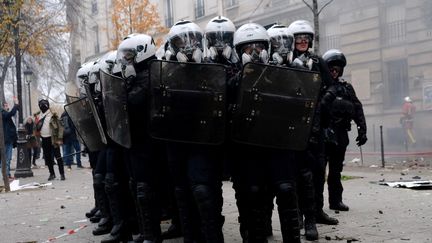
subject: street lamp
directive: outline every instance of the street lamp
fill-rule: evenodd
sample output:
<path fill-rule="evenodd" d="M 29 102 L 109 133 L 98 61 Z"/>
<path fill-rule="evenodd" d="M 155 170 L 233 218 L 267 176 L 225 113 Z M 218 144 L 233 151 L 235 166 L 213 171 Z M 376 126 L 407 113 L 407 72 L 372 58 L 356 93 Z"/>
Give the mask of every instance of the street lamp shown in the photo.
<path fill-rule="evenodd" d="M 24 75 L 25 83 L 27 84 L 28 88 L 28 94 L 29 110 L 30 116 L 32 115 L 31 98 L 31 94 L 30 85 L 32 81 L 32 78 L 33 74 L 32 70 L 27 67 L 25 71 L 24 69 Z"/>

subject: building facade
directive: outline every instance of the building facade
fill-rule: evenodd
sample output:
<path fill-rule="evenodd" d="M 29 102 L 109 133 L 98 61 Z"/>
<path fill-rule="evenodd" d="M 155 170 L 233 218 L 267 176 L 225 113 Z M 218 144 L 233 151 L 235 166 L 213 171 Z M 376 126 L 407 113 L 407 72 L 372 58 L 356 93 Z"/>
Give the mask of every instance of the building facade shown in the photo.
<path fill-rule="evenodd" d="M 430 120 L 432 115 L 432 1 L 424 0 L 335 0 L 320 13 L 320 52 L 324 53 L 327 49 L 336 48 L 342 50 L 347 57 L 348 65 L 344 73 L 344 78 L 352 83 L 364 107 L 368 125 L 369 148 L 376 148 L 379 143 L 379 128 L 382 124 L 386 147 L 396 150 L 404 150 L 404 134 L 399 121 L 404 96 L 410 96 L 417 108 L 414 131 L 418 142 L 418 148 L 430 148 L 432 141 Z M 194 21 L 204 29 L 208 21 L 215 16 L 223 15 L 231 19 L 237 27 L 249 22 L 255 22 L 267 27 L 275 23 L 290 25 L 293 20 L 304 19 L 314 22 L 311 10 L 300 0 L 154 0 L 158 5 L 161 20 L 169 28 L 177 21 L 185 19 Z M 109 1 L 87 0 L 87 15 L 91 17 L 87 22 L 80 45 L 81 60 L 85 60 L 92 56 L 109 49 L 109 27 L 110 19 L 108 15 Z M 92 3 L 97 3 L 97 11 L 94 12 Z M 354 131 L 350 134 L 354 139 L 358 132 Z M 328 1 L 318 1 L 321 7 Z"/>

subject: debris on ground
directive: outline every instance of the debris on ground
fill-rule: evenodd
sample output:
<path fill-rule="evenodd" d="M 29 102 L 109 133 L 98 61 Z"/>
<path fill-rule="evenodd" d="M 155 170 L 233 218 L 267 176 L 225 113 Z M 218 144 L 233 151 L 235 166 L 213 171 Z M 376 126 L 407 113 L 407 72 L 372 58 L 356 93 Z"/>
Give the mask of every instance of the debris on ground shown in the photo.
<path fill-rule="evenodd" d="M 19 180 L 15 180 L 10 183 L 10 191 L 16 191 L 30 189 L 35 189 L 47 187 L 52 185 L 52 182 L 44 183 L 33 182 L 31 183 L 25 184 L 20 186 L 19 184 Z"/>
<path fill-rule="evenodd" d="M 432 188 L 432 180 L 403 180 L 399 181 L 391 181 L 383 182 L 385 181 L 380 181 L 379 185 L 384 185 L 389 186 L 395 188 L 400 188 L 419 189 L 425 189 Z M 420 179 L 420 177 L 416 176 L 412 178 L 415 179 Z"/>

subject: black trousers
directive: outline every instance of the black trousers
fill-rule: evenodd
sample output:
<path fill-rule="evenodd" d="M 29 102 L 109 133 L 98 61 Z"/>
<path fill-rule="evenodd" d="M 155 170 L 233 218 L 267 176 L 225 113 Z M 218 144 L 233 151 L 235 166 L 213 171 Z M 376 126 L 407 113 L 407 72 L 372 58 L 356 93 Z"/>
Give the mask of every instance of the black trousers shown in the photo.
<path fill-rule="evenodd" d="M 233 187 L 236 192 L 236 199 L 242 225 L 246 226 L 248 233 L 248 238 L 250 242 L 265 242 L 266 234 L 266 208 L 269 208 L 269 204 L 268 199 L 276 195 L 276 201 L 278 208 L 284 242 L 297 242 L 299 237 L 298 214 L 298 208 L 296 190 L 296 176 L 298 172 L 297 157 L 297 152 L 243 145 L 236 145 L 238 152 L 233 161 L 234 164 L 232 173 L 233 181 Z"/>
<path fill-rule="evenodd" d="M 203 242 L 223 242 L 222 223 L 222 215 L 221 217 L 223 199 L 221 186 L 222 182 L 222 151 L 220 146 L 201 145 L 169 142 L 167 144 L 168 164 L 173 180 L 175 188 L 176 199 L 179 211 L 185 242 L 190 242 L 194 241 Z"/>
<path fill-rule="evenodd" d="M 346 149 L 349 143 L 348 132 L 344 129 L 339 129 L 335 131 L 337 137 L 338 145 L 330 144 L 326 144 L 326 156 L 328 163 L 329 167 L 329 171 L 327 179 L 329 198 L 329 204 L 334 204 L 342 202 L 342 198 L 343 188 L 341 181 L 341 173 L 343 169 L 343 162 L 345 158 Z"/>
<path fill-rule="evenodd" d="M 51 175 L 55 175 L 54 166 L 54 156 L 56 159 L 59 170 L 60 175 L 64 175 L 64 168 L 63 161 L 61 157 L 60 147 L 59 146 L 55 146 L 52 144 L 51 137 L 42 137 L 42 146 L 45 163 L 48 167 L 50 174 Z"/>

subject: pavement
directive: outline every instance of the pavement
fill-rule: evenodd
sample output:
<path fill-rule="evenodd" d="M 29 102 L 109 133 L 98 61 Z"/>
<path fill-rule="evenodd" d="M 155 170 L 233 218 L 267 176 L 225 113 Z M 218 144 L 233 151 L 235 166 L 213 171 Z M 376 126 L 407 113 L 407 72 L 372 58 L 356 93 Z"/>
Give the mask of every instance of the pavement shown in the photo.
<path fill-rule="evenodd" d="M 418 190 L 395 188 L 379 185 L 378 181 L 406 180 L 414 178 L 420 178 L 426 180 L 432 180 L 432 171 L 430 166 L 414 163 L 389 165 L 385 168 L 374 166 L 380 162 L 370 161 L 360 166 L 357 159 L 347 163 L 342 174 L 353 178 L 343 181 L 344 189 L 344 202 L 351 207 L 349 212 L 337 212 L 328 209 L 327 201 L 324 210 L 330 215 L 338 219 L 340 223 L 336 226 L 318 225 L 319 238 L 316 242 L 413 242 L 417 243 L 432 242 L 432 190 Z M 71 171 L 66 171 L 66 181 L 53 180 L 51 185 L 46 187 L 5 193 L 0 192 L 0 243 L 30 242 L 89 242 L 99 242 L 104 236 L 94 237 L 91 232 L 95 226 L 86 219 L 84 215 L 94 204 L 91 174 L 91 169 L 79 169 L 74 166 Z M 237 211 L 231 182 L 224 182 L 224 204 L 223 213 L 226 218 L 224 229 L 225 242 L 229 243 L 242 242 L 238 230 Z M 33 169 L 34 177 L 20 179 L 20 185 L 33 182 L 46 183 L 48 176 L 48 168 Z M 276 209 L 273 214 L 273 237 L 269 237 L 269 242 L 282 242 Z M 161 222 L 164 230 L 168 227 L 169 222 Z M 180 238 L 175 240 L 165 241 L 169 243 L 182 242 Z M 84 166 L 89 166 L 88 162 L 84 159 Z M 38 160 L 38 164 L 43 164 L 43 160 Z M 306 242 L 302 235 L 302 241 Z"/>

